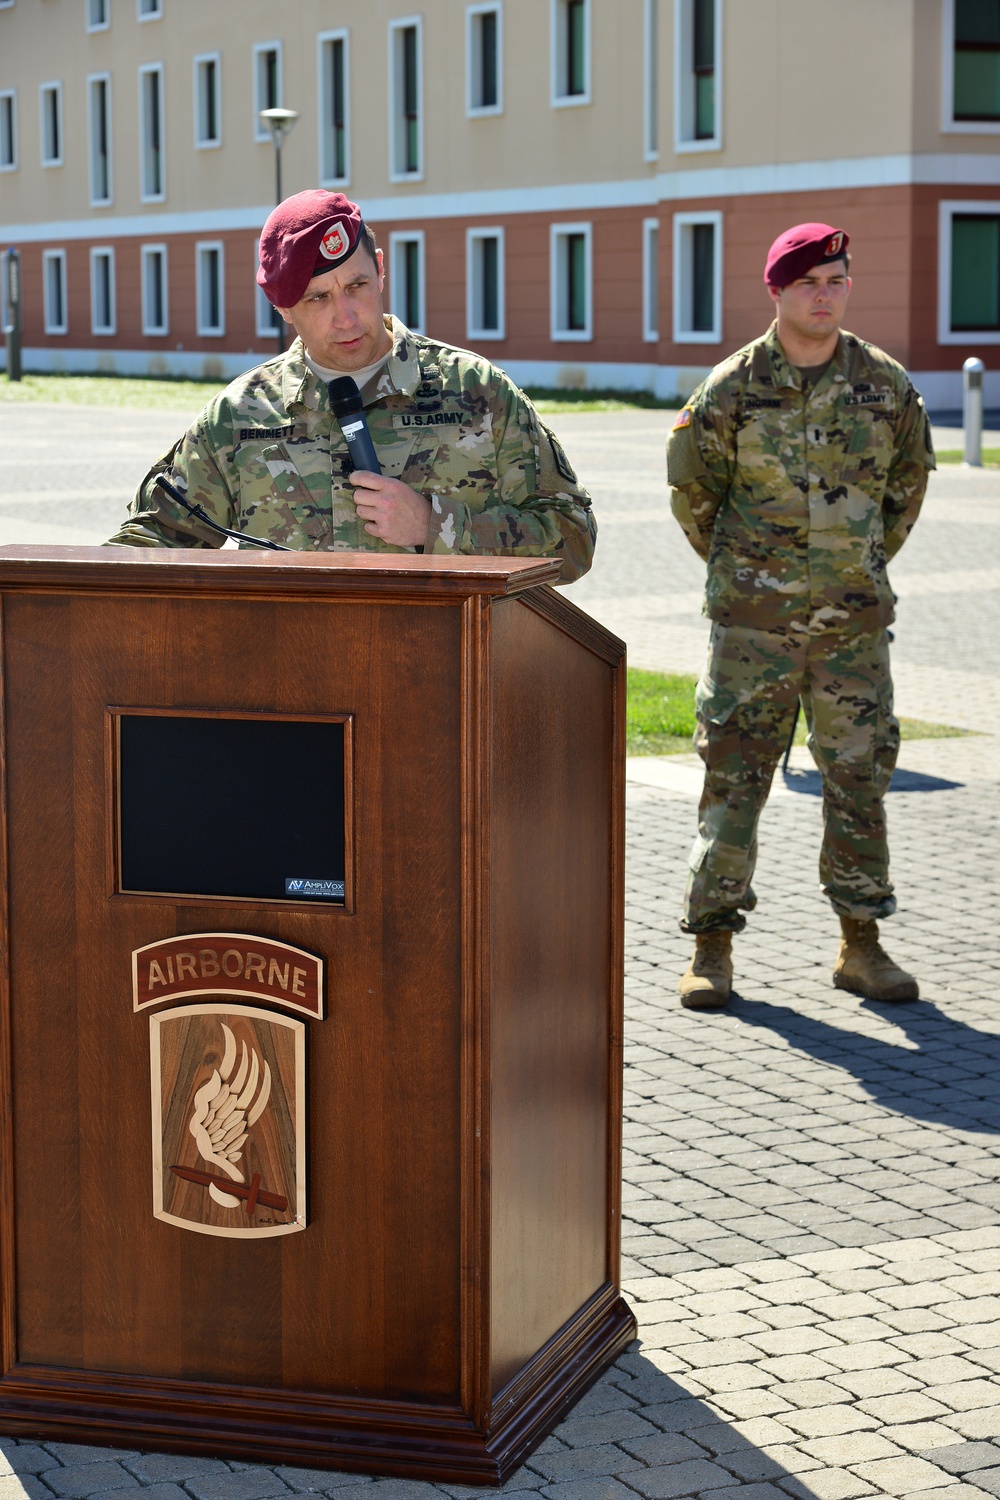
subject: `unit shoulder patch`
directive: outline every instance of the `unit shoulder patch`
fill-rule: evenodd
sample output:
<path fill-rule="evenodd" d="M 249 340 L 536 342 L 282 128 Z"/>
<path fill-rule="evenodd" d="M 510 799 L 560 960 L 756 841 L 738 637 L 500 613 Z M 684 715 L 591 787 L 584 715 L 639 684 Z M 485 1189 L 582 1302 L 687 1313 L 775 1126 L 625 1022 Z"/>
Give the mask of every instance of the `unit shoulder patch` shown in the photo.
<path fill-rule="evenodd" d="M 569 483 L 577 484 L 577 477 L 561 445 L 552 433 L 548 431 L 548 436 L 554 463 L 559 474 Z"/>
<path fill-rule="evenodd" d="M 684 407 L 678 414 L 673 425 L 672 431 L 688 427 L 692 423 L 693 413 L 689 407 Z"/>

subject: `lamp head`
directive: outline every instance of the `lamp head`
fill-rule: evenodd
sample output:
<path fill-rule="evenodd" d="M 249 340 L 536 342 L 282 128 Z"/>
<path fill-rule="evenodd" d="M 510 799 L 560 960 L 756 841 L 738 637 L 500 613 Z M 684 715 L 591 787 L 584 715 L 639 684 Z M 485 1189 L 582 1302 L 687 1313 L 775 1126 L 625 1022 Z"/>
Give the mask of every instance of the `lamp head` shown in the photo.
<path fill-rule="evenodd" d="M 291 130 L 299 117 L 299 112 L 290 109 L 278 107 L 261 110 L 258 117 L 266 126 L 277 149 L 281 148 L 284 138 Z"/>

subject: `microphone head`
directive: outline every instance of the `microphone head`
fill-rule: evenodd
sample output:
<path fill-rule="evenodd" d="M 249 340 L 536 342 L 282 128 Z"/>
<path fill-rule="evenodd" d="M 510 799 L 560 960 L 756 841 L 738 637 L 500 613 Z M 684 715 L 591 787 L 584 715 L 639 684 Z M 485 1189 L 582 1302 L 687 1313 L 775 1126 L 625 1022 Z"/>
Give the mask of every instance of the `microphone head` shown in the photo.
<path fill-rule="evenodd" d="M 359 388 L 355 380 L 349 376 L 341 376 L 329 382 L 328 388 L 331 407 L 335 415 L 340 419 L 363 413 L 363 405 Z"/>

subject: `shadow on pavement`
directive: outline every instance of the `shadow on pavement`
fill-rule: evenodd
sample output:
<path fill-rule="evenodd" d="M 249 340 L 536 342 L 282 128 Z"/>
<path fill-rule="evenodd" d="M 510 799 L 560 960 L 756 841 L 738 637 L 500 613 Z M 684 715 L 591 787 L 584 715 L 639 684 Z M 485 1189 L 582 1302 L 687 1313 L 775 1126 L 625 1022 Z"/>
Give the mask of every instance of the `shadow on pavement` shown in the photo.
<path fill-rule="evenodd" d="M 594 1495 L 604 1476 L 620 1475 L 644 1496 L 667 1497 L 719 1492 L 762 1481 L 783 1482 L 782 1494 L 814 1500 L 818 1492 L 808 1485 L 808 1473 L 798 1479 L 784 1466 L 752 1443 L 727 1420 L 655 1366 L 656 1352 L 644 1353 L 639 1339 L 577 1404 L 553 1434 L 571 1445 L 569 1450 L 536 1453 L 526 1461 L 552 1485 L 571 1480 L 592 1480 Z M 599 1436 L 600 1443 L 618 1446 L 626 1463 L 617 1468 L 611 1451 L 595 1466 L 593 1442 Z M 617 1391 L 629 1399 L 628 1409 L 622 1409 Z M 654 1472 L 642 1478 L 640 1465 L 648 1465 Z M 641 1320 L 644 1304 L 632 1302 Z"/>
<path fill-rule="evenodd" d="M 878 1105 L 927 1122 L 970 1131 L 1000 1133 L 1000 1099 L 995 1082 L 1000 1074 L 1000 1036 L 980 1031 L 944 1014 L 930 1001 L 893 1004 L 861 1001 L 861 1007 L 899 1026 L 916 1050 L 837 1026 L 783 1006 L 740 998 L 731 1011 L 747 1024 L 771 1030 L 817 1060 L 837 1066 L 852 1074 Z"/>
<path fill-rule="evenodd" d="M 907 792 L 931 792 L 961 788 L 962 783 L 914 771 L 896 769 L 889 789 L 890 793 Z M 820 772 L 814 769 L 799 769 L 790 767 L 782 773 L 785 788 L 789 791 L 818 797 L 822 795 Z"/>

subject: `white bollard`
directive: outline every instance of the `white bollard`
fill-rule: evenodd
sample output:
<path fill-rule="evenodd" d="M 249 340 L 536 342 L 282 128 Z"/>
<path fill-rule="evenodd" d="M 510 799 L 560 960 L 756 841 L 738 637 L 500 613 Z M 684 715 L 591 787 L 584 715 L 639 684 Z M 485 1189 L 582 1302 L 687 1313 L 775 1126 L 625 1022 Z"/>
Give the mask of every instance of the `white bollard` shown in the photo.
<path fill-rule="evenodd" d="M 984 361 L 975 357 L 970 357 L 963 363 L 963 388 L 964 466 L 982 467 L 982 438 L 984 415 L 984 400 L 983 379 L 985 368 Z"/>

